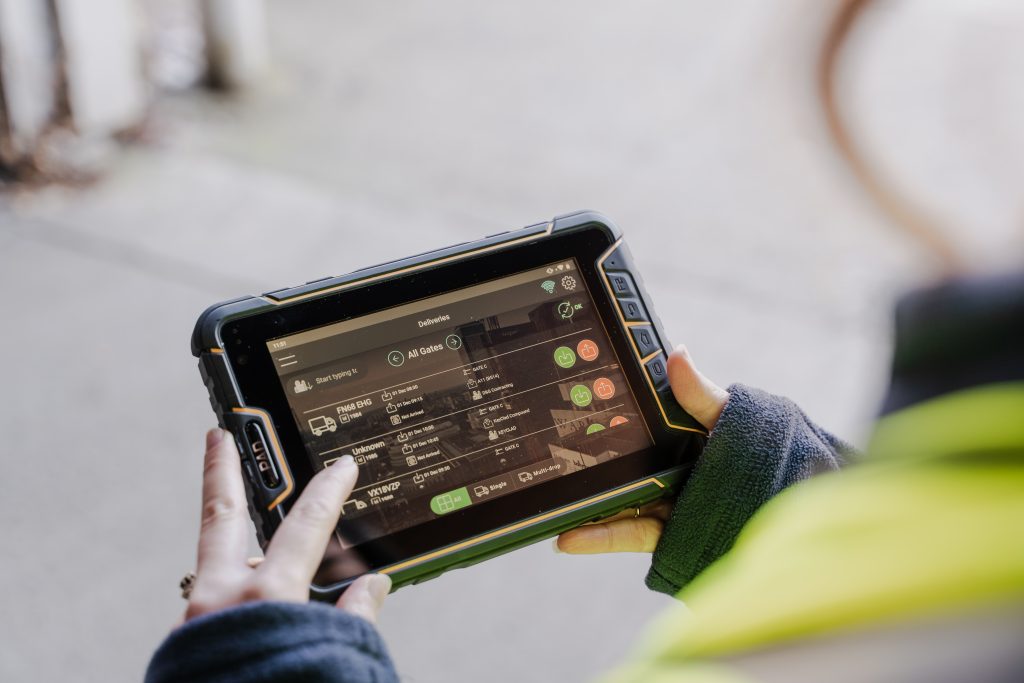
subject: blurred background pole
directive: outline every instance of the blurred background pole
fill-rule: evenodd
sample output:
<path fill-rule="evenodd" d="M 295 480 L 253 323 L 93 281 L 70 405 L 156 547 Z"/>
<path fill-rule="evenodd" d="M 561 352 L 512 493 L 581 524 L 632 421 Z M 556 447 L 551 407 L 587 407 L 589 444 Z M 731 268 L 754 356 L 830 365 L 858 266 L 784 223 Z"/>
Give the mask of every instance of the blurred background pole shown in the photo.
<path fill-rule="evenodd" d="M 66 81 L 68 104 L 75 131 L 81 136 L 100 138 L 128 131 L 141 124 L 146 114 L 151 94 L 146 77 L 143 56 L 142 19 L 137 0 L 52 0 L 64 63 L 63 68 Z"/>
<path fill-rule="evenodd" d="M 0 180 L 69 178 L 95 165 L 117 136 L 139 129 L 147 115 L 151 94 L 145 71 L 141 18 L 138 0 L 0 0 Z"/>
<path fill-rule="evenodd" d="M 242 89 L 257 82 L 265 71 L 268 62 L 267 27 L 264 0 L 201 0 L 202 14 L 208 64 L 208 80 L 212 86 L 227 89 Z"/>
<path fill-rule="evenodd" d="M 181 54 L 168 56 L 166 46 L 188 31 L 203 35 L 205 46 L 205 74 L 209 85 L 226 90 L 241 90 L 257 84 L 268 66 L 268 29 L 265 0 L 186 0 L 175 5 L 180 11 L 179 32 L 153 22 L 156 17 L 174 15 L 157 0 L 0 0 L 0 182 L 69 180 L 92 177 L 105 166 L 120 141 L 133 139 L 144 130 L 151 103 L 167 69 L 153 73 L 151 67 L 172 63 L 181 73 Z"/>
<path fill-rule="evenodd" d="M 37 142 L 52 118 L 57 107 L 57 47 L 47 4 L 36 0 L 0 0 L 0 170 L 11 173 L 28 163 L 35 152 Z"/>

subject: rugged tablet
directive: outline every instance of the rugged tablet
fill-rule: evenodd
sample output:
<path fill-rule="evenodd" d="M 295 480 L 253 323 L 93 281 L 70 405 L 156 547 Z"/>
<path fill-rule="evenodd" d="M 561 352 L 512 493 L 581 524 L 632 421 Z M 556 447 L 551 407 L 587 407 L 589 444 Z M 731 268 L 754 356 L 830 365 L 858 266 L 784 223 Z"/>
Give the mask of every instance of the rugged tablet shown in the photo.
<path fill-rule="evenodd" d="M 346 453 L 359 463 L 359 477 L 311 591 L 315 598 L 334 599 L 354 577 L 369 571 L 389 573 L 395 587 L 428 579 L 675 492 L 704 442 L 704 429 L 675 403 L 667 382 L 665 350 L 669 345 L 618 230 L 600 214 L 581 212 L 517 230 L 281 290 L 214 305 L 201 315 L 191 345 L 221 425 L 234 434 L 242 457 L 252 517 L 264 545 L 312 475 Z"/>

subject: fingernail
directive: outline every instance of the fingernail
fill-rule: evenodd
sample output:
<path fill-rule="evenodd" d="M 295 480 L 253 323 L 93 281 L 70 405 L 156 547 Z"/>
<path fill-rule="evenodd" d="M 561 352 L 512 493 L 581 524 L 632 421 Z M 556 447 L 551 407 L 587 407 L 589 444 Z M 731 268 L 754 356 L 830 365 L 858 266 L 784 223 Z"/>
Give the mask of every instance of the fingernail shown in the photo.
<path fill-rule="evenodd" d="M 333 466 L 341 467 L 342 468 L 355 467 L 356 464 L 352 455 L 346 454 L 333 463 Z"/>
<path fill-rule="evenodd" d="M 559 554 L 564 554 L 564 551 L 561 550 L 558 543 L 559 539 L 557 538 L 553 539 L 552 546 L 554 553 Z"/>
<path fill-rule="evenodd" d="M 378 607 L 382 605 L 386 597 L 389 593 L 392 585 L 392 580 L 387 574 L 376 574 L 370 583 L 369 590 L 371 596 Z"/>
<path fill-rule="evenodd" d="M 213 428 L 206 433 L 206 445 L 207 451 L 218 445 L 223 440 L 225 432 L 219 428 Z"/>

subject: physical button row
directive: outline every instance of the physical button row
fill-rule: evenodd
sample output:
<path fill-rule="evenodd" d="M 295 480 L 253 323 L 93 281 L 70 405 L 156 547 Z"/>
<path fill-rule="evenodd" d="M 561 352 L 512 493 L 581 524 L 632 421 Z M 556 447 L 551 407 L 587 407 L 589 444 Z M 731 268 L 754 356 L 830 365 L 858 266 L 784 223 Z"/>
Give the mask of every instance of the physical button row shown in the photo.
<path fill-rule="evenodd" d="M 666 360 L 659 340 L 646 310 L 639 297 L 638 290 L 630 273 L 619 271 L 613 271 L 605 273 L 625 321 L 629 323 L 641 323 L 629 325 L 629 330 L 640 359 L 649 358 L 644 365 L 656 391 L 664 388 L 668 383 Z"/>

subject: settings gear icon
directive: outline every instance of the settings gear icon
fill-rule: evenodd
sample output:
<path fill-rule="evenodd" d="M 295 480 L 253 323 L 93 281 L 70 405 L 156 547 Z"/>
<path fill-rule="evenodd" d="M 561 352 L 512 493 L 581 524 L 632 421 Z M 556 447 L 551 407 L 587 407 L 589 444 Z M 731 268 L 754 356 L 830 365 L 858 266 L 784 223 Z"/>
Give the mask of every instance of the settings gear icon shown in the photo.
<path fill-rule="evenodd" d="M 561 285 L 565 290 L 570 291 L 574 290 L 577 285 L 576 280 L 571 276 L 567 275 L 561 278 Z"/>

